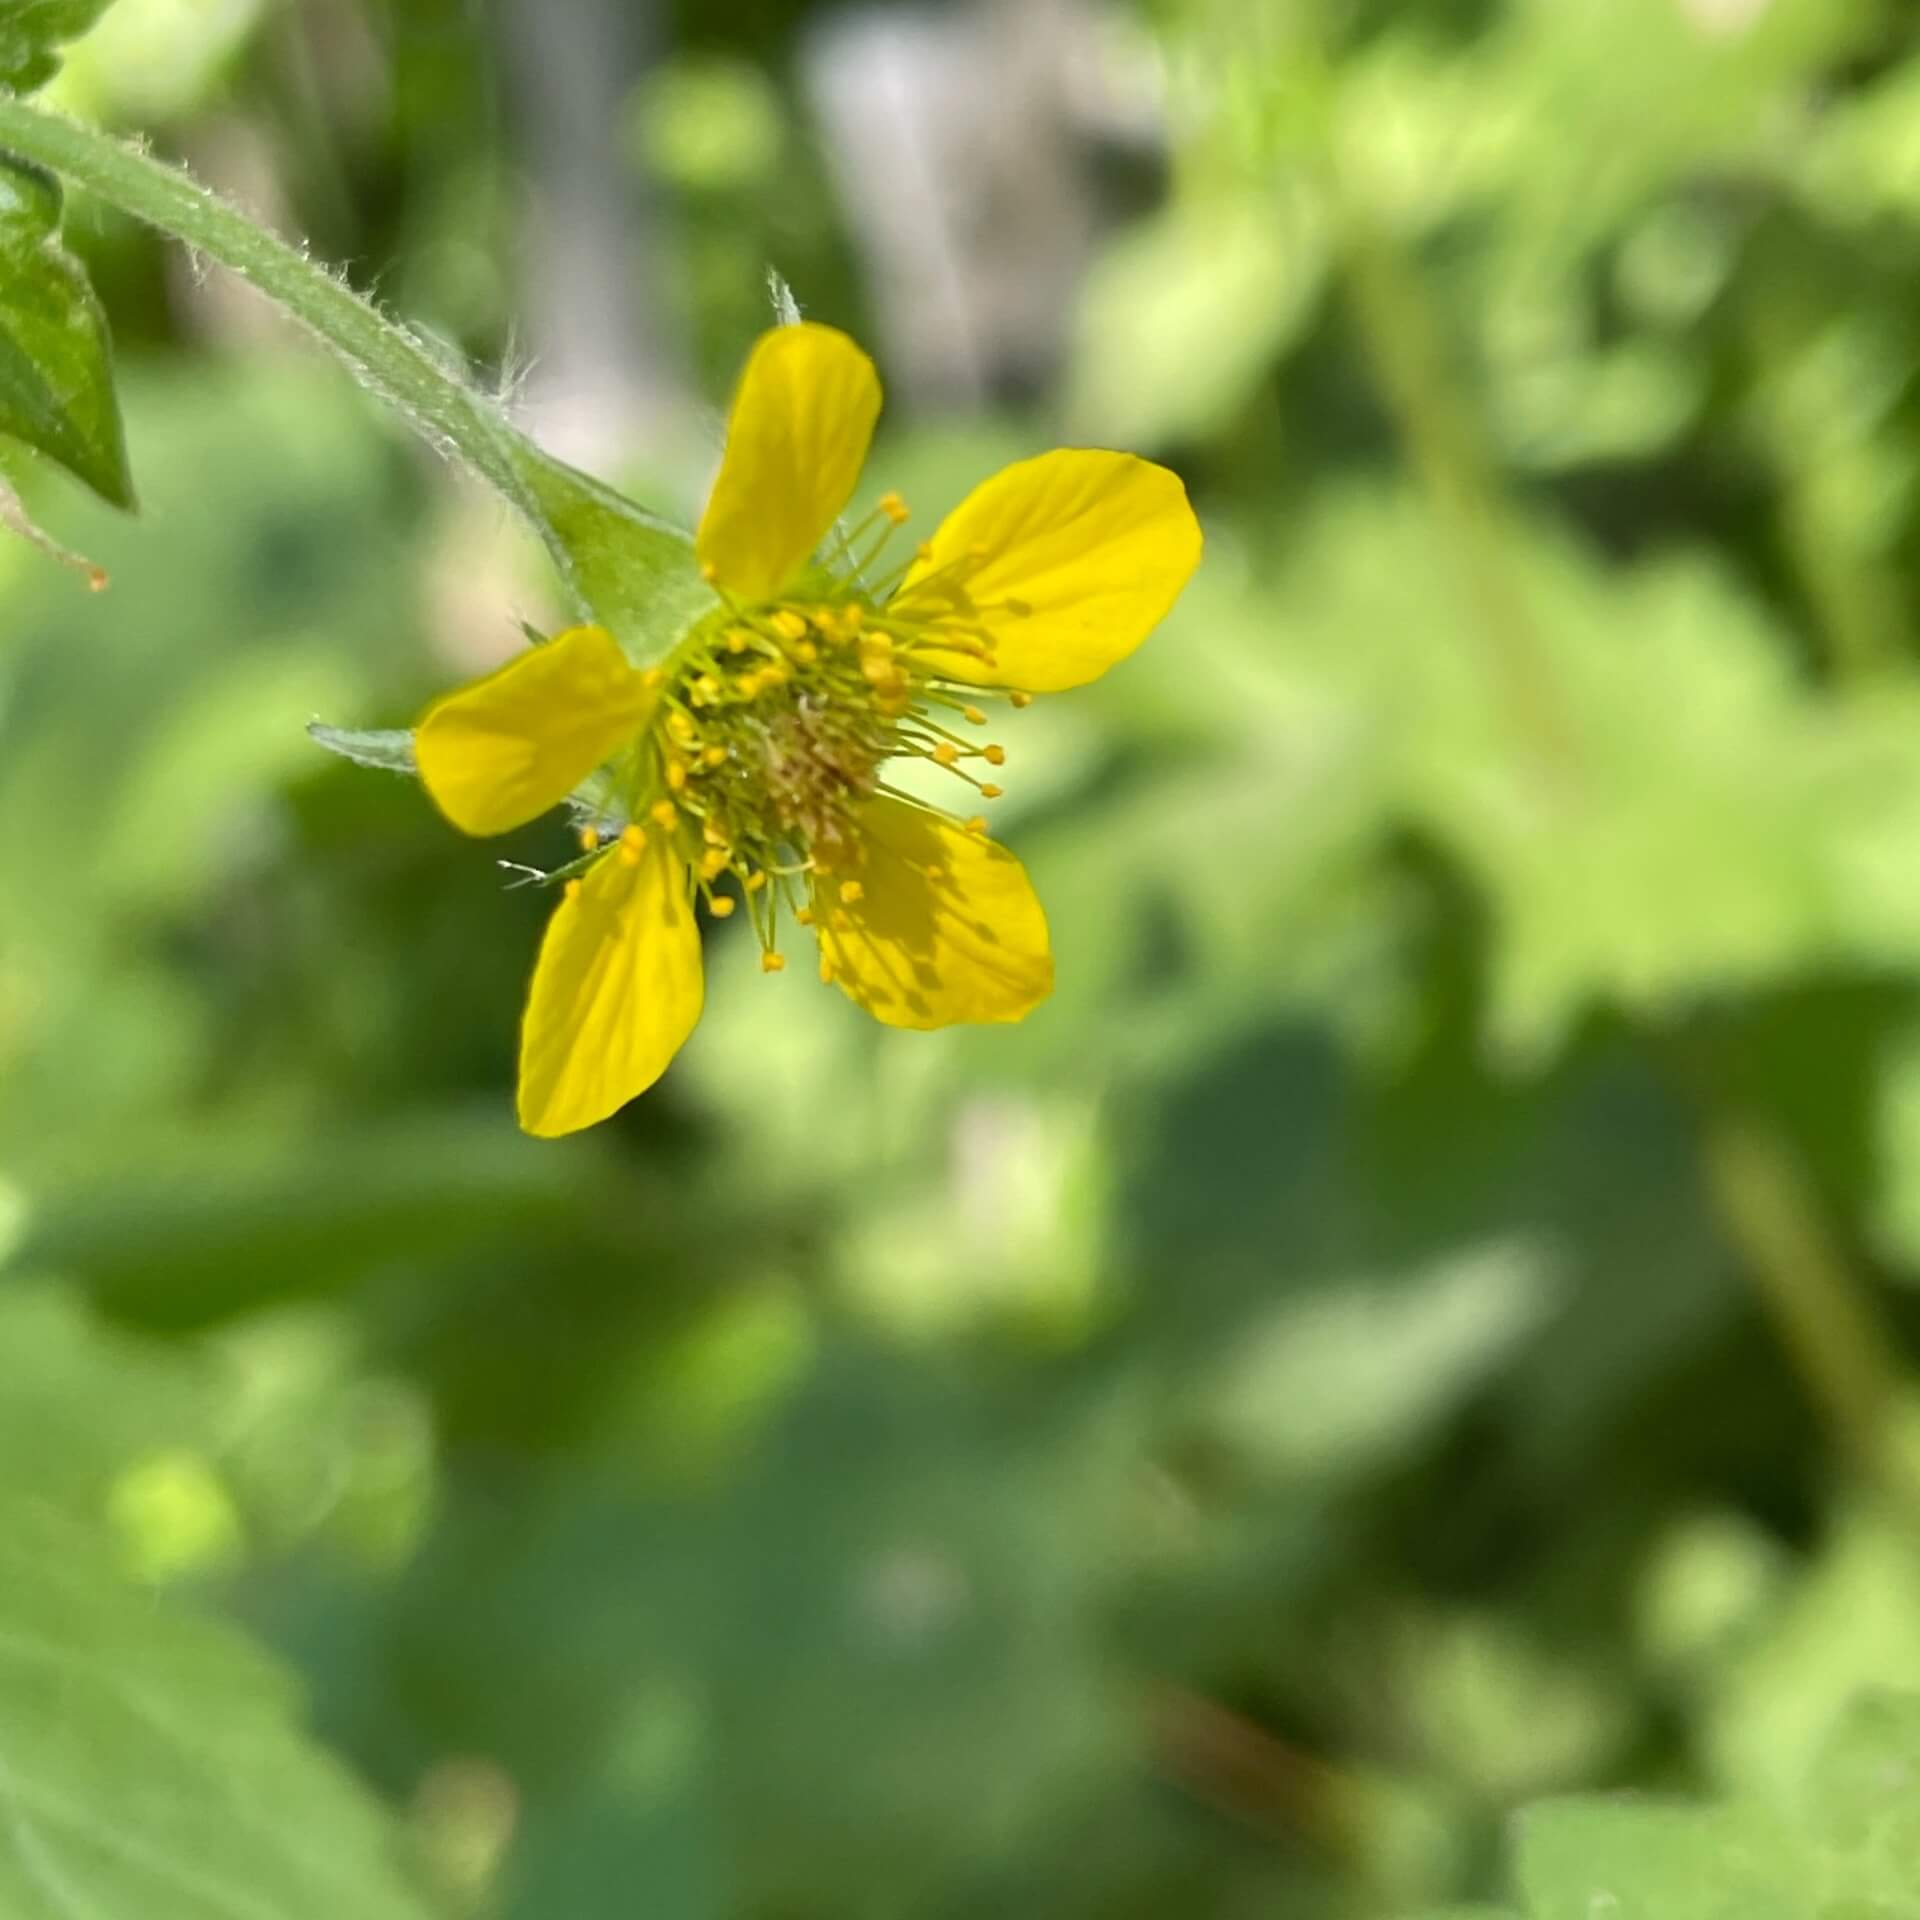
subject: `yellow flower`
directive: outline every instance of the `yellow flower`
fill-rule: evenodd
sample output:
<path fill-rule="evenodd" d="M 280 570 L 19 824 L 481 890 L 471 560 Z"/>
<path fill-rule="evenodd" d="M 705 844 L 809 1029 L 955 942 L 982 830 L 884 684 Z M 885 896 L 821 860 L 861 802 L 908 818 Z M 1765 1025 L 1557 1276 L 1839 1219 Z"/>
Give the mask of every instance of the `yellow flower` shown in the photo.
<path fill-rule="evenodd" d="M 884 551 L 908 509 L 889 493 L 861 527 L 837 531 L 881 407 L 873 364 L 842 332 L 807 323 L 768 332 L 751 353 L 732 407 L 724 457 L 694 548 L 716 603 L 660 667 L 639 671 L 601 628 L 574 628 L 434 705 L 416 731 L 418 768 L 437 806 L 466 833 L 500 834 L 559 804 L 598 768 L 622 826 L 607 843 L 592 835 L 544 938 L 522 1025 L 518 1114 L 530 1133 L 559 1136 L 603 1119 L 659 1078 L 698 1020 L 704 992 L 695 898 L 724 918 L 736 897 L 715 891 L 730 875 L 773 973 L 783 912 L 816 934 L 823 975 L 884 1023 L 915 1028 L 1020 1019 L 1051 990 L 1052 961 L 1045 918 L 1020 864 L 971 812 L 961 819 L 903 796 L 885 782 L 888 761 L 920 758 L 964 782 L 966 799 L 1000 792 L 974 770 L 1003 765 L 1005 750 L 964 730 L 985 724 L 982 689 L 1013 704 L 1090 681 L 1135 648 L 1166 613 L 1199 561 L 1202 537 L 1177 477 L 1122 453 L 1066 449 L 1013 465 L 975 490 L 903 566 L 887 567 Z"/>

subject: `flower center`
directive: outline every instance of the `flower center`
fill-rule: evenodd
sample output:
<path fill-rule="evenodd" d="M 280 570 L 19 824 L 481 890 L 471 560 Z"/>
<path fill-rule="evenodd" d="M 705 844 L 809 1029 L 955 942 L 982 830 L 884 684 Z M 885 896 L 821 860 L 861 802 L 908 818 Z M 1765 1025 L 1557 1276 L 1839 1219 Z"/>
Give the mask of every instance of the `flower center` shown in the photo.
<path fill-rule="evenodd" d="M 971 622 L 963 579 L 972 559 L 902 605 L 889 598 L 905 570 L 879 577 L 874 566 L 890 532 L 905 522 L 905 505 L 889 494 L 866 525 L 843 538 L 837 560 L 802 582 L 793 599 L 752 607 L 729 604 L 696 627 L 658 674 L 659 704 L 652 726 L 612 770 L 629 820 L 621 853 L 635 859 L 647 833 L 664 833 L 690 867 L 712 914 L 727 918 L 737 903 L 719 885 L 732 874 L 760 936 L 764 966 L 778 971 L 777 924 L 783 908 L 808 924 L 821 877 L 836 874 L 831 900 L 858 901 L 862 884 L 845 876 L 863 863 L 859 810 L 887 788 L 881 769 L 897 757 L 930 761 L 988 800 L 1003 791 L 977 770 L 1002 766 L 1005 750 L 966 731 L 986 725 L 980 691 L 946 677 L 955 659 L 990 660 L 988 640 Z M 970 813 L 963 827 L 984 834 L 986 820 Z"/>

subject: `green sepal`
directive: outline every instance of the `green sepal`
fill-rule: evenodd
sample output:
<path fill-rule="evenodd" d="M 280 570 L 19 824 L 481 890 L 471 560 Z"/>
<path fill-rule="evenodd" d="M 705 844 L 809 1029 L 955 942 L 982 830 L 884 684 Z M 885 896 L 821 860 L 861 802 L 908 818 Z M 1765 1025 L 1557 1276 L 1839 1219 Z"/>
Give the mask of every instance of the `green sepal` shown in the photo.
<path fill-rule="evenodd" d="M 359 730 L 338 728 L 318 722 L 308 724 L 307 733 L 319 746 L 359 765 L 403 775 L 418 777 L 411 729 Z"/>
<path fill-rule="evenodd" d="M 132 509 L 134 495 L 113 375 L 107 319 L 82 265 L 59 242 L 63 195 L 57 178 L 33 163 L 0 158 L 0 430 L 61 464 L 112 505 Z"/>
<path fill-rule="evenodd" d="M 32 92 L 50 79 L 60 65 L 56 48 L 90 30 L 113 0 L 0 0 L 0 84 L 21 93 Z"/>
<path fill-rule="evenodd" d="M 692 535 L 644 509 L 608 485 L 521 442 L 514 447 L 515 462 L 531 497 L 530 508 L 551 550 L 563 561 L 570 587 L 583 613 L 611 631 L 636 666 L 657 664 L 698 620 L 713 611 L 720 602 L 699 573 Z"/>

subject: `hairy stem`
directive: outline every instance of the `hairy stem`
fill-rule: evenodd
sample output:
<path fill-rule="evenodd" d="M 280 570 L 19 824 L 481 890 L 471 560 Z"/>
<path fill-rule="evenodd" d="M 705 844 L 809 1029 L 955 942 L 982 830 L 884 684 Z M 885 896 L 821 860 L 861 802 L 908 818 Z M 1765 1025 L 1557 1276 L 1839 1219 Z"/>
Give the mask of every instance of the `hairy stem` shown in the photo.
<path fill-rule="evenodd" d="M 578 478 L 518 434 L 490 401 L 452 372 L 423 344 L 297 248 L 277 238 L 183 172 L 130 144 L 0 91 L 0 147 L 41 165 L 230 269 L 290 313 L 349 365 L 366 386 L 401 412 L 427 438 L 465 463 L 518 510 L 543 540 L 578 601 L 573 555 L 556 530 L 555 494 L 577 492 Z"/>

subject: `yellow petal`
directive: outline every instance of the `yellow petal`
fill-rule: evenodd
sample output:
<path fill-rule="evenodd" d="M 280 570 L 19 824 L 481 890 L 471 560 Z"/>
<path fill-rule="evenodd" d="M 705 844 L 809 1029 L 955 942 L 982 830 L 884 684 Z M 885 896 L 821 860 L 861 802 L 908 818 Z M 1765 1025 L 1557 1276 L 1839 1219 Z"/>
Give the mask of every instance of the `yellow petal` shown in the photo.
<path fill-rule="evenodd" d="M 768 601 L 794 582 L 850 497 L 863 465 L 881 403 L 880 385 L 872 362 L 848 336 L 830 327 L 804 323 L 772 329 L 760 339 L 749 358 L 733 402 L 722 465 L 696 538 L 696 557 L 724 590 L 746 601 Z"/>
<path fill-rule="evenodd" d="M 927 1029 L 958 1023 L 1018 1021 L 1052 990 L 1053 968 L 1046 919 L 1022 866 L 1007 849 L 903 802 L 879 797 L 861 810 L 862 848 L 843 868 L 815 879 L 813 904 L 822 953 L 847 996 L 887 1025 Z"/>
<path fill-rule="evenodd" d="M 582 780 L 641 731 L 654 700 L 609 633 L 597 626 L 570 630 L 519 656 L 494 673 L 442 699 L 429 710 L 415 733 L 418 770 L 431 797 L 454 825 L 473 835 L 508 832 L 561 802 Z"/>
<path fill-rule="evenodd" d="M 1103 451 L 1060 450 L 1013 465 L 979 486 L 941 525 L 926 557 L 910 570 L 894 603 L 904 618 L 943 620 L 985 639 L 995 658 L 991 666 L 962 653 L 938 656 L 938 670 L 973 684 L 1052 692 L 1089 682 L 1135 649 L 1167 612 L 1198 564 L 1203 538 L 1180 479 L 1166 469 L 1133 456 Z"/>
<path fill-rule="evenodd" d="M 519 1083 L 519 1122 L 527 1132 L 550 1138 L 597 1123 L 656 1082 L 697 1023 L 703 1005 L 703 968 L 685 863 L 653 833 L 632 865 L 617 851 L 602 858 L 563 899 L 546 931 L 522 1023 Z"/>

